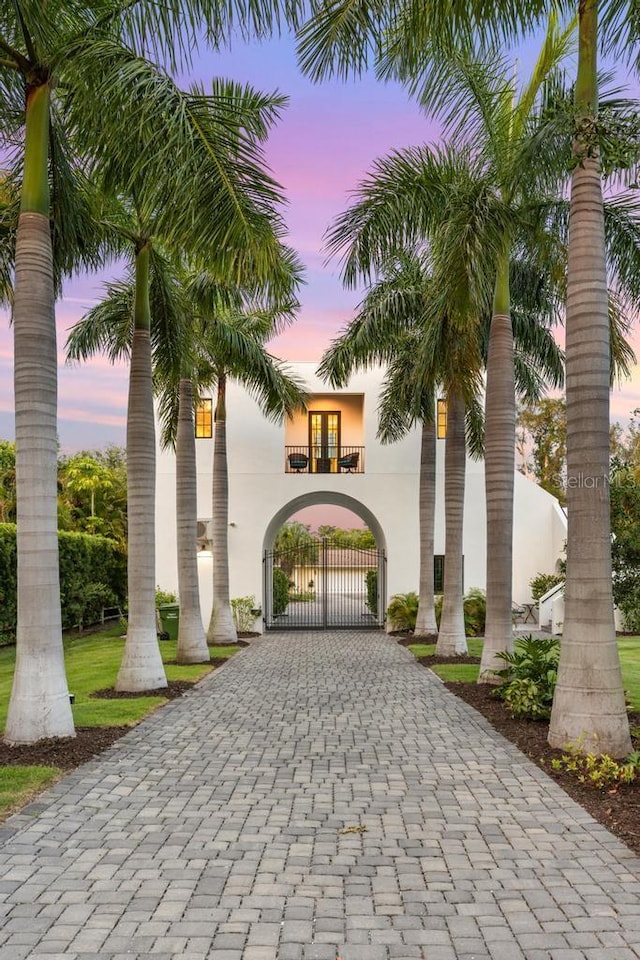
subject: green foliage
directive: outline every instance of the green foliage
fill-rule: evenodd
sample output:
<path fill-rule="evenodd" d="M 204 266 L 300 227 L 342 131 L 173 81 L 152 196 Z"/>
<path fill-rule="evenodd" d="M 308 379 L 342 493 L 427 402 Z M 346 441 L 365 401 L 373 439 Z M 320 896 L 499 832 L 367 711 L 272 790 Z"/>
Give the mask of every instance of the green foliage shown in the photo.
<path fill-rule="evenodd" d="M 619 762 L 606 753 L 598 755 L 591 753 L 585 755 L 581 750 L 581 744 L 579 740 L 573 744 L 569 744 L 561 758 L 554 758 L 551 763 L 552 769 L 575 775 L 580 783 L 600 789 L 616 787 L 621 784 L 634 782 L 640 768 L 640 753 L 636 751 Z"/>
<path fill-rule="evenodd" d="M 480 588 L 471 588 L 463 599 L 463 608 L 465 624 L 465 632 L 467 637 L 483 636 L 484 632 L 486 619 L 486 594 Z M 436 620 L 439 628 L 442 609 L 443 596 L 439 594 L 435 596 L 434 605 Z"/>
<path fill-rule="evenodd" d="M 17 565 L 16 542 L 16 525 L 1 523 L 0 528 L 0 642 L 13 642 L 15 638 L 15 633 L 17 617 Z"/>
<path fill-rule="evenodd" d="M 157 610 L 161 606 L 178 602 L 178 598 L 176 593 L 171 591 L 166 591 L 157 586 L 155 593 L 155 606 Z"/>
<path fill-rule="evenodd" d="M 102 606 L 123 605 L 126 597 L 126 557 L 115 542 L 103 537 L 71 532 L 59 531 L 60 587 L 62 610 L 62 624 L 64 629 L 98 622 Z M 12 641 L 15 636 L 17 609 L 16 548 L 16 527 L 12 524 L 0 524 L 0 634 L 6 642 Z"/>
<path fill-rule="evenodd" d="M 277 561 L 280 568 L 290 577 L 295 567 L 306 566 L 312 566 L 317 563 L 318 553 L 318 540 L 312 536 L 309 525 L 294 521 L 283 524 L 279 531 L 274 542 L 274 551 L 278 554 Z"/>
<path fill-rule="evenodd" d="M 556 574 L 552 573 L 540 573 L 530 580 L 531 595 L 533 600 L 537 601 L 549 590 L 553 587 L 564 582 L 566 576 L 560 573 Z"/>
<path fill-rule="evenodd" d="M 127 484 L 125 451 L 111 445 L 104 450 L 84 451 L 69 457 L 60 457 L 58 463 L 58 524 L 60 529 L 99 534 L 107 537 L 126 547 L 127 521 Z"/>
<path fill-rule="evenodd" d="M 612 481 L 610 487 L 612 542 L 612 568 L 614 601 L 624 615 L 625 629 L 635 632 L 640 631 L 640 485 L 638 481 L 638 467 L 629 460 L 615 457 L 612 462 Z"/>
<path fill-rule="evenodd" d="M 361 549 L 376 549 L 376 541 L 372 532 L 368 529 L 344 529 L 336 527 L 332 525 L 320 525 L 317 532 L 319 537 L 325 537 L 330 540 L 332 546 L 341 547 L 349 547 Z"/>
<path fill-rule="evenodd" d="M 553 638 L 534 639 L 531 635 L 517 640 L 513 652 L 500 652 L 496 655 L 508 665 L 497 673 L 503 680 L 496 690 L 496 695 L 503 700 L 513 717 L 536 719 L 549 718 L 557 677 L 559 654 L 559 642 Z"/>
<path fill-rule="evenodd" d="M 242 632 L 251 632 L 254 628 L 256 617 L 256 609 L 255 596 L 251 595 L 246 597 L 234 598 L 230 601 L 233 613 L 234 620 L 237 631 Z"/>
<path fill-rule="evenodd" d="M 418 609 L 418 595 L 414 592 L 410 592 L 405 594 L 397 594 L 392 597 L 387 610 L 387 616 L 393 630 L 404 631 L 413 631 L 415 627 Z"/>
<path fill-rule="evenodd" d="M 565 478 L 566 468 L 566 403 L 565 399 L 543 398 L 536 402 L 532 402 L 519 411 L 517 423 L 519 430 L 517 436 L 518 451 L 523 461 L 520 471 L 525 474 L 532 472 L 539 485 L 556 497 L 563 505 L 566 501 Z"/>
<path fill-rule="evenodd" d="M 273 616 L 280 616 L 286 609 L 289 602 L 289 578 L 286 571 L 277 567 L 273 569 Z"/>
<path fill-rule="evenodd" d="M 471 637 L 479 636 L 484 634 L 486 618 L 486 596 L 485 592 L 478 588 L 471 588 L 463 598 L 463 604 L 466 636 Z"/>
<path fill-rule="evenodd" d="M 365 580 L 367 597 L 366 604 L 370 612 L 376 617 L 378 613 L 378 575 L 377 570 L 371 570 L 366 573 Z"/>

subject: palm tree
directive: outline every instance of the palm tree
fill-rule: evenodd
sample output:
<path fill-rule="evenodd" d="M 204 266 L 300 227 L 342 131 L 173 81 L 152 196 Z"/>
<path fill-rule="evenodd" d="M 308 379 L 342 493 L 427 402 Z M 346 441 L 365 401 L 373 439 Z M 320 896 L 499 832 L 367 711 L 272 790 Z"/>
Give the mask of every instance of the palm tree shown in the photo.
<path fill-rule="evenodd" d="M 102 217 L 104 228 L 132 248 L 135 266 L 135 291 L 127 431 L 129 546 L 129 623 L 125 651 L 115 688 L 131 691 L 167 686 L 157 641 L 155 617 L 155 441 L 150 334 L 149 274 L 154 242 L 160 239 L 177 250 L 202 253 L 204 243 L 216 250 L 219 243 L 224 253 L 216 254 L 217 265 L 232 278 L 251 267 L 258 283 L 275 270 L 282 254 L 278 236 L 283 228 L 276 206 L 280 198 L 277 186 L 263 170 L 260 143 L 265 139 L 282 103 L 281 98 L 270 98 L 226 81 L 215 81 L 211 97 L 194 88 L 184 95 L 164 77 L 158 77 L 157 90 L 152 77 L 145 77 L 144 93 L 151 89 L 173 145 L 171 167 L 151 177 L 144 167 L 127 196 L 110 198 Z M 121 186 L 141 147 L 132 137 L 127 151 L 96 158 L 95 169 L 107 192 L 110 185 Z M 165 203 L 161 193 L 171 192 L 173 204 Z"/>
<path fill-rule="evenodd" d="M 289 373 L 281 363 L 267 352 L 263 343 L 275 333 L 274 312 L 253 310 L 246 304 L 230 309 L 226 300 L 215 301 L 203 282 L 197 281 L 191 288 L 192 295 L 201 312 L 203 320 L 201 330 L 201 353 L 208 368 L 208 378 L 216 393 L 214 421 L 214 445 L 212 489 L 213 606 L 207 636 L 208 644 L 228 644 L 238 639 L 230 601 L 228 547 L 228 476 L 226 431 L 227 411 L 227 384 L 230 379 L 242 384 L 256 400 L 264 415 L 277 421 L 305 407 L 305 394 L 300 381 Z M 275 311 L 276 319 L 285 316 L 291 311 L 286 307 L 278 306 Z"/>
<path fill-rule="evenodd" d="M 571 184 L 566 325 L 567 383 L 567 500 L 568 522 L 565 614 L 558 677 L 550 721 L 549 744 L 558 747 L 580 740 L 580 750 L 620 757 L 630 752 L 631 742 L 613 616 L 609 481 L 609 387 L 610 369 L 607 265 L 598 135 L 598 0 L 584 0 L 579 7 L 579 47 L 575 102 L 576 111 Z M 612 8 L 622 17 L 621 5 L 611 4 Z"/>
<path fill-rule="evenodd" d="M 445 600 L 437 650 L 445 656 L 466 651 L 462 602 L 462 527 L 466 449 L 465 436 L 465 403 L 473 410 L 480 360 L 478 341 L 473 321 L 466 325 L 452 320 L 437 293 L 438 283 L 431 278 L 429 263 L 437 249 L 437 238 L 432 239 L 430 258 L 418 252 L 400 251 L 391 262 L 378 265 L 383 277 L 371 287 L 356 317 L 326 353 L 319 369 L 336 386 L 343 386 L 355 368 L 383 362 L 388 367 L 380 400 L 379 435 L 384 442 L 395 442 L 418 422 L 422 427 L 419 512 L 420 526 L 420 592 L 416 634 L 431 636 L 438 634 L 434 608 L 435 436 L 434 427 L 434 396 L 438 384 L 443 385 L 451 398 L 451 443 L 447 439 L 445 489 L 447 532 Z"/>
<path fill-rule="evenodd" d="M 18 550 L 19 586 L 17 639 L 19 650 L 5 736 L 8 742 L 29 742 L 42 738 L 74 734 L 62 656 L 56 527 L 56 354 L 54 312 L 56 249 L 60 250 L 61 275 L 97 259 L 95 248 L 96 231 L 75 230 L 84 220 L 75 216 L 80 195 L 76 187 L 81 179 L 68 134 L 85 141 L 89 154 L 125 150 L 134 130 L 143 135 L 149 150 L 140 152 L 129 171 L 134 180 L 145 162 L 154 160 L 156 174 L 171 166 L 176 142 L 165 130 L 162 103 L 142 95 L 151 69 L 132 50 L 152 49 L 155 59 L 164 57 L 172 66 L 187 60 L 201 31 L 218 44 L 237 31 L 266 34 L 286 19 L 295 22 L 298 0 L 222 4 L 213 0 L 187 0 L 179 4 L 158 4 L 150 0 L 124 4 L 119 0 L 104 0 L 99 4 L 79 4 L 72 0 L 49 0 L 45 17 L 40 6 L 27 0 L 14 0 L 0 9 L 0 130 L 11 148 L 25 138 L 21 154 L 23 172 L 15 251 L 14 309 L 16 437 L 20 481 Z M 242 164 L 245 154 L 242 142 L 233 134 L 236 163 Z M 2 256 L 0 283 L 6 288 L 6 257 Z M 33 664 L 45 660 L 47 669 L 33 670 Z M 224 134 L 224 119 L 217 132 Z"/>
<path fill-rule="evenodd" d="M 629 747 L 628 727 L 622 704 L 622 692 L 613 627 L 610 567 L 609 510 L 603 478 L 608 475 L 608 380 L 609 374 L 605 260 L 602 224 L 602 196 L 597 144 L 598 87 L 596 70 L 599 8 L 603 15 L 603 38 L 610 46 L 625 47 L 627 58 L 638 64 L 638 18 L 632 1 L 601 3 L 587 0 L 579 5 L 579 51 L 576 96 L 578 114 L 573 143 L 574 161 L 571 196 L 572 224 L 569 241 L 569 297 L 567 307 L 568 425 L 569 471 L 576 482 L 568 502 L 570 514 L 568 552 L 568 603 L 560 678 L 551 724 L 551 742 L 558 746 L 589 730 L 581 748 L 623 754 Z M 413 80 L 423 75 L 426 50 L 440 54 L 455 44 L 468 50 L 478 38 L 510 39 L 529 31 L 549 8 L 540 0 L 518 3 L 506 1 L 488 7 L 482 3 L 418 5 L 409 0 L 392 3 L 356 4 L 343 0 L 321 3 L 301 32 L 300 52 L 303 69 L 317 79 L 336 73 L 360 73 L 373 63 L 387 76 L 390 70 Z M 506 596 L 493 617 L 498 632 L 505 631 Z M 504 270 L 500 294 L 496 298 L 496 319 L 506 312 Z M 488 650 L 484 674 L 493 675 L 494 651 Z M 583 416 L 597 394 L 593 417 Z M 598 356 L 598 372 L 591 368 L 592 357 Z M 588 476 L 590 487 L 578 481 Z"/>

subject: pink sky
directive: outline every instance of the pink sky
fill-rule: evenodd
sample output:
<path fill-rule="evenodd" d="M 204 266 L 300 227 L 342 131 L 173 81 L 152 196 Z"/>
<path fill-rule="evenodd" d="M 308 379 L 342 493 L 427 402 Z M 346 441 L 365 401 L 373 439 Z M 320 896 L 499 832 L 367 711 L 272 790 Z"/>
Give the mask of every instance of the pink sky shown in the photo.
<path fill-rule="evenodd" d="M 268 144 L 267 154 L 273 173 L 285 189 L 288 200 L 286 215 L 291 240 L 306 266 L 306 283 L 301 292 L 302 305 L 297 323 L 273 343 L 273 351 L 287 360 L 318 359 L 331 340 L 348 321 L 362 294 L 342 289 L 336 263 L 325 266 L 322 239 L 329 222 L 347 206 L 349 193 L 370 168 L 373 161 L 393 149 L 435 139 L 438 133 L 397 85 L 381 85 L 370 77 L 349 84 L 331 83 L 315 86 L 298 75 L 292 42 L 287 39 L 256 45 L 239 47 L 231 53 L 204 56 L 193 67 L 192 75 L 205 82 L 215 74 L 250 82 L 263 91 L 277 90 L 290 96 L 290 103 Z M 115 277 L 117 271 L 107 270 L 99 277 L 91 276 L 67 285 L 64 298 L 57 308 L 60 365 L 59 388 L 59 436 L 63 450 L 101 447 L 109 443 L 124 445 L 127 383 L 127 369 L 123 366 L 113 367 L 101 358 L 83 366 L 65 367 L 62 353 L 68 330 L 100 296 L 102 282 Z M 12 342 L 6 313 L 0 331 L 0 437 L 13 437 Z M 640 372 L 636 371 L 631 381 L 612 396 L 612 419 L 625 419 L 633 408 L 640 405 Z"/>

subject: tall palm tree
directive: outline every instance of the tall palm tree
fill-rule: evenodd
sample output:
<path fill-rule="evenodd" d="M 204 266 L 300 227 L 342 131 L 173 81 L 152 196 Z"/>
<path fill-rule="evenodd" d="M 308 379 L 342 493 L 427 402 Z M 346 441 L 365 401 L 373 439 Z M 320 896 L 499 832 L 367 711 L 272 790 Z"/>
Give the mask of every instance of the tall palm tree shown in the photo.
<path fill-rule="evenodd" d="M 295 19 L 297 0 L 225 4 L 210 0 L 196 0 L 160 5 L 150 0 L 127 4 L 114 0 L 85 4 L 69 0 L 49 0 L 45 17 L 40 2 L 14 0 L 0 9 L 0 128 L 12 147 L 20 143 L 23 171 L 15 251 L 14 312 L 16 436 L 20 483 L 18 551 L 19 585 L 17 643 L 19 648 L 5 739 L 14 743 L 74 734 L 62 653 L 56 522 L 56 460 L 57 379 L 54 310 L 55 284 L 51 219 L 72 236 L 74 192 L 64 194 L 65 181 L 76 172 L 71 147 L 60 118 L 70 109 L 72 135 L 90 131 L 91 147 L 123 147 L 135 130 L 144 131 L 160 169 L 172 156 L 174 142 L 161 134 L 164 114 L 139 97 L 139 80 L 145 71 L 129 44 L 140 50 L 152 46 L 155 58 L 166 57 L 172 65 L 189 56 L 201 28 L 218 44 L 238 29 L 266 34 L 285 17 Z M 65 272 L 79 265 L 76 246 L 64 244 Z M 91 246 L 92 234 L 84 235 Z"/>
<path fill-rule="evenodd" d="M 392 262 L 379 265 L 382 278 L 369 291 L 355 319 L 325 354 L 319 370 L 336 386 L 342 386 L 355 368 L 383 362 L 388 366 L 380 399 L 379 435 L 384 442 L 395 442 L 418 422 L 422 425 L 420 488 L 420 597 L 416 633 L 429 636 L 437 635 L 433 596 L 434 587 L 433 566 L 435 502 L 435 461 L 434 394 L 439 383 L 451 395 L 452 437 L 447 441 L 445 487 L 447 542 L 445 598 L 438 642 L 440 654 L 449 655 L 466 651 L 462 602 L 462 525 L 466 450 L 465 435 L 465 402 L 473 409 L 480 361 L 479 343 L 473 323 L 463 324 L 453 322 L 437 293 L 438 282 L 432 279 L 428 264 L 438 244 L 434 236 L 430 257 L 400 250 Z"/>
<path fill-rule="evenodd" d="M 609 388 L 610 368 L 607 266 L 598 127 L 598 8 L 598 0 L 584 0 L 579 6 L 579 47 L 575 102 L 574 164 L 571 182 L 566 325 L 567 381 L 567 502 L 568 522 L 565 614 L 558 677 L 550 721 L 549 743 L 557 748 L 579 740 L 583 751 L 623 756 L 632 749 L 613 618 L 609 486 Z M 611 4 L 620 26 L 624 28 L 622 4 Z M 638 34 L 637 15 L 630 28 Z"/>
<path fill-rule="evenodd" d="M 565 641 L 556 706 L 552 714 L 551 741 L 559 746 L 578 731 L 592 730 L 583 741 L 583 748 L 623 752 L 629 746 L 628 728 L 621 704 L 622 690 L 614 645 L 610 570 L 609 513 L 607 497 L 602 488 L 608 452 L 608 378 L 605 259 L 602 238 L 602 197 L 597 145 L 597 86 L 598 13 L 602 13 L 602 39 L 639 65 L 640 24 L 634 0 L 586 1 L 579 4 L 579 57 L 576 96 L 578 107 L 571 195 L 572 225 L 569 241 L 569 282 L 572 292 L 567 314 L 568 401 L 573 411 L 568 424 L 572 476 L 577 480 L 569 503 L 575 513 L 569 527 L 568 615 L 565 624 Z M 411 0 L 398 0 L 392 3 L 352 3 L 348 0 L 328 0 L 319 4 L 301 32 L 300 54 L 304 70 L 316 79 L 337 74 L 360 73 L 372 64 L 387 73 L 390 66 L 406 77 L 422 77 L 426 50 L 435 46 L 471 48 L 478 38 L 499 40 L 525 34 L 546 14 L 549 6 L 540 0 L 518 3 L 507 0 L 491 5 L 476 2 L 452 5 L 415 3 Z M 583 417 L 595 392 L 599 397 L 594 418 Z M 496 318 L 506 307 L 504 281 L 500 298 L 496 298 Z M 585 692 L 578 697 L 568 677 L 575 676 Z M 587 645 L 592 622 L 596 623 L 597 642 Z M 590 370 L 590 356 L 599 356 L 598 374 Z M 593 296 L 591 276 L 597 276 L 598 296 Z M 590 489 L 578 482 L 581 475 L 592 482 Z M 592 530 L 597 530 L 598 550 L 593 549 Z M 585 249 L 589 248 L 594 261 L 587 265 Z M 563 4 L 564 9 L 575 9 L 574 4 Z"/>
<path fill-rule="evenodd" d="M 171 165 L 164 172 L 141 169 L 127 196 L 111 198 L 101 219 L 105 228 L 132 248 L 135 267 L 135 296 L 127 434 L 129 545 L 129 621 L 125 651 L 115 688 L 133 692 L 167 685 L 157 641 L 154 603 L 155 581 L 155 431 L 153 409 L 150 332 L 149 275 L 153 244 L 160 239 L 176 250 L 202 254 L 203 244 L 224 252 L 216 255 L 217 264 L 232 278 L 251 267 L 258 282 L 265 279 L 280 261 L 282 223 L 277 208 L 279 190 L 263 168 L 261 146 L 282 104 L 282 98 L 272 98 L 224 81 L 215 81 L 210 97 L 195 89 L 184 95 L 165 77 L 159 76 L 155 85 L 152 77 L 144 77 L 143 94 L 151 90 L 173 144 Z M 94 166 L 107 192 L 110 186 L 121 192 L 142 145 L 131 138 L 126 149 L 96 157 Z M 173 203 L 168 205 L 161 194 L 171 191 Z"/>
<path fill-rule="evenodd" d="M 229 497 L 226 425 L 227 419 L 227 384 L 231 380 L 242 384 L 255 399 L 264 415 L 277 421 L 305 407 L 305 392 L 300 381 L 266 350 L 264 343 L 277 329 L 273 311 L 252 310 L 248 303 L 230 309 L 226 300 L 216 300 L 205 282 L 198 281 L 190 288 L 201 313 L 201 355 L 208 368 L 208 380 L 215 389 L 214 442 L 212 494 L 213 605 L 207 636 L 209 644 L 224 644 L 236 642 L 237 634 L 230 601 L 228 546 L 228 511 Z M 274 311 L 276 320 L 288 314 L 289 310 L 280 306 Z"/>

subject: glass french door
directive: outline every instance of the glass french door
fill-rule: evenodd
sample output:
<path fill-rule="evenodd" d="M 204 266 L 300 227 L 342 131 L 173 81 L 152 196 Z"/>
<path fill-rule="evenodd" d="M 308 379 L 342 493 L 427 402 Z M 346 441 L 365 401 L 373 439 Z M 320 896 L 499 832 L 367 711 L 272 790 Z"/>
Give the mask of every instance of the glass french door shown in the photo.
<path fill-rule="evenodd" d="M 332 411 L 318 411 L 309 413 L 310 473 L 333 473 L 338 472 L 338 458 L 340 454 L 340 412 Z"/>

